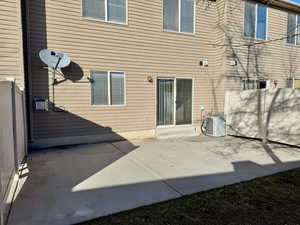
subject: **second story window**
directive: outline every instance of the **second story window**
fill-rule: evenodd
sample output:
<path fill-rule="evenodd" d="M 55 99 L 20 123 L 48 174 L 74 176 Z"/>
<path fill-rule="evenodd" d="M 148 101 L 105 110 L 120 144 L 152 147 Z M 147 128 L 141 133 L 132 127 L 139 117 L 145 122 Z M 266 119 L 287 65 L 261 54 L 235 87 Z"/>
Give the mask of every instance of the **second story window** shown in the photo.
<path fill-rule="evenodd" d="M 300 23 L 300 16 L 298 16 L 294 14 L 288 14 L 287 31 L 287 43 L 298 45 L 300 44 L 300 38 L 298 34 L 300 34 L 300 27 L 299 29 Z"/>
<path fill-rule="evenodd" d="M 186 33 L 194 33 L 195 11 L 195 0 L 163 0 L 163 26 L 165 30 L 167 30 Z"/>
<path fill-rule="evenodd" d="M 244 21 L 244 36 L 253 38 L 258 39 L 266 40 L 267 38 L 267 7 L 263 5 L 253 3 L 245 2 Z"/>
<path fill-rule="evenodd" d="M 126 4 L 127 6 L 127 0 L 82 0 L 82 7 L 83 17 L 94 19 L 101 20 L 108 22 L 126 23 L 127 21 L 127 9 Z"/>

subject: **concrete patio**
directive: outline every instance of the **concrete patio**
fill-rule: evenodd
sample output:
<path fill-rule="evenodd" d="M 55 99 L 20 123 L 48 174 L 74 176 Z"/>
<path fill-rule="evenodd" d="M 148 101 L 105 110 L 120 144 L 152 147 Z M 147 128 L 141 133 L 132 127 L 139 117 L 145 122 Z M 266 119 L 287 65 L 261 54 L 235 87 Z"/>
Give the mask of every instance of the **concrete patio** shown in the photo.
<path fill-rule="evenodd" d="M 300 166 L 300 149 L 275 144 L 263 147 L 258 141 L 228 137 L 224 138 L 190 137 L 179 139 L 151 140 L 133 142 L 125 141 L 51 149 L 31 154 L 22 172 L 21 179 L 9 219 L 9 225 L 68 225 L 142 206 L 179 197 L 193 193 L 271 174 Z"/>

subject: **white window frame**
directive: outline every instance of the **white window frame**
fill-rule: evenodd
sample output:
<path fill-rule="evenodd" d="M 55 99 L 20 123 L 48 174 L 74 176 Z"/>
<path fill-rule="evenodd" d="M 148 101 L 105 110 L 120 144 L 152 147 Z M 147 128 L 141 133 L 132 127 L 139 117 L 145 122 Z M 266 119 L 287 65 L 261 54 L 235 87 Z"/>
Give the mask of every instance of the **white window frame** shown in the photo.
<path fill-rule="evenodd" d="M 107 105 L 93 104 L 93 97 L 92 82 L 91 85 L 91 91 L 90 102 L 92 106 L 99 107 L 114 107 L 123 106 L 127 106 L 127 100 L 126 83 L 126 73 L 125 71 L 121 71 L 109 70 L 110 71 L 102 70 L 91 70 L 90 73 L 90 78 L 92 74 L 92 73 L 97 72 L 106 72 L 108 77 L 107 81 L 108 89 L 107 87 L 108 95 L 108 103 Z M 112 105 L 111 100 L 111 73 L 123 73 L 124 75 L 124 103 L 122 104 L 116 104 Z"/>
<path fill-rule="evenodd" d="M 243 78 L 241 84 L 241 89 L 242 91 L 249 90 L 255 90 L 260 88 L 258 88 L 259 82 L 263 81 L 266 82 L 266 88 L 267 90 L 270 86 L 270 81 L 266 79 L 261 79 L 255 78 L 251 77 L 253 78 Z M 255 81 L 256 85 L 256 88 L 254 89 L 244 89 L 244 83 L 248 81 L 250 81 L 248 80 Z"/>
<path fill-rule="evenodd" d="M 194 123 L 194 101 L 195 81 L 193 77 L 187 76 L 188 77 L 180 76 L 158 76 L 157 78 L 156 76 L 155 95 L 155 105 L 156 109 L 155 118 L 155 124 L 156 128 L 163 128 L 182 127 L 189 127 L 193 125 Z M 173 94 L 174 102 L 174 109 L 173 107 L 174 113 L 174 119 L 173 124 L 167 125 L 158 125 L 157 122 L 157 109 L 158 111 L 157 104 L 157 84 L 159 79 L 163 79 L 162 80 L 166 79 L 170 79 L 174 81 L 174 96 Z M 191 102 L 192 106 L 191 111 L 191 122 L 190 124 L 176 125 L 176 106 L 177 88 L 177 79 L 188 79 L 192 81 L 192 98 Z"/>
<path fill-rule="evenodd" d="M 249 1 L 244 1 L 244 6 L 243 23 L 243 36 L 246 38 L 254 39 L 257 40 L 266 41 L 268 40 L 269 28 L 269 7 L 263 4 L 251 2 Z M 256 5 L 255 6 L 255 24 L 254 37 L 251 37 L 245 36 L 245 12 L 246 2 L 250 4 Z M 266 7 L 266 39 L 257 38 L 257 19 L 258 5 L 261 5 Z"/>
<path fill-rule="evenodd" d="M 300 45 L 300 43 L 298 44 L 297 43 L 298 34 L 300 35 L 300 33 L 298 33 L 299 31 L 300 30 L 298 24 L 298 20 L 300 16 L 299 14 L 291 13 L 288 13 L 288 16 L 291 14 L 291 15 L 295 15 L 296 21 L 294 22 L 296 22 L 295 41 L 294 43 L 289 43 L 287 38 L 286 43 L 292 45 L 299 45 Z M 287 26 L 287 32 L 286 32 L 288 35 L 288 17 L 287 18 L 287 24 L 286 28 Z"/>
<path fill-rule="evenodd" d="M 196 8 L 197 4 L 196 5 L 196 0 L 193 0 L 194 4 L 193 22 L 193 32 L 182 32 L 181 29 L 181 0 L 177 0 L 178 2 L 178 29 L 177 31 L 173 30 L 167 29 L 164 28 L 164 0 L 162 0 L 162 30 L 166 32 L 171 32 L 175 33 L 191 35 L 195 35 L 196 33 L 196 12 L 197 12 Z"/>
<path fill-rule="evenodd" d="M 108 20 L 108 12 L 107 1 L 109 0 L 105 0 L 105 18 L 104 20 L 97 18 L 90 17 L 86 16 L 83 15 L 83 0 L 81 0 L 81 17 L 84 19 L 96 21 L 101 22 L 116 24 L 124 25 L 128 25 L 128 0 L 124 0 L 126 1 L 126 15 L 125 22 L 120 22 Z"/>

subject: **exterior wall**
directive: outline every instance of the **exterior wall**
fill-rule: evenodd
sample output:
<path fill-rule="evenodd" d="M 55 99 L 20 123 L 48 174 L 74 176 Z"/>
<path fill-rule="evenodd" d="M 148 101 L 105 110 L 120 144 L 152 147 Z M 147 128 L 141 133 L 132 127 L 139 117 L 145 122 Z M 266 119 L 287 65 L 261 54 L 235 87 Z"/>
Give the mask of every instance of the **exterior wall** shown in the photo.
<path fill-rule="evenodd" d="M 6 80 L 6 78 L 15 78 L 19 86 L 24 87 L 23 50 L 22 35 L 21 12 L 20 0 L 2 0 L 0 3 L 0 66 L 0 80 Z"/>
<path fill-rule="evenodd" d="M 223 96 L 221 101 L 222 105 L 218 113 L 223 113 L 224 105 L 224 75 L 226 67 L 226 57 L 224 53 L 225 53 L 226 48 L 224 47 L 225 45 L 225 41 L 226 39 L 224 29 L 226 26 L 227 19 L 226 8 L 227 10 L 226 0 L 220 0 L 216 2 L 216 10 L 217 22 L 215 26 L 216 36 L 215 50 L 216 58 L 215 56 L 216 64 L 217 84 L 214 90 L 220 90 Z"/>
<path fill-rule="evenodd" d="M 241 86 L 240 81 L 242 77 L 247 77 L 247 73 L 249 77 L 257 77 L 278 81 L 278 87 L 286 87 L 288 77 L 289 79 L 294 73 L 296 77 L 300 77 L 300 69 L 296 60 L 300 53 L 300 48 L 286 43 L 286 38 L 282 38 L 287 36 L 287 24 L 288 10 L 287 10 L 270 5 L 268 9 L 268 31 L 267 36 L 268 40 L 278 39 L 278 41 L 267 42 L 261 41 L 263 44 L 252 46 L 249 51 L 249 61 L 248 58 L 248 46 L 240 46 L 259 41 L 243 37 L 244 25 L 244 1 L 236 0 L 227 0 L 226 4 L 227 6 L 226 13 L 227 17 L 226 30 L 226 64 L 225 74 L 226 78 L 226 90 L 241 90 Z M 238 61 L 238 66 L 230 66 L 229 62 L 233 57 L 234 53 L 236 54 Z"/>
<path fill-rule="evenodd" d="M 28 1 L 30 29 L 30 40 L 32 64 L 32 89 L 33 97 L 48 97 L 53 102 L 51 81 L 52 77 L 51 73 L 41 67 L 44 66 L 38 58 L 39 50 L 46 48 L 55 49 L 66 53 L 74 62 L 73 67 L 68 71 L 63 71 L 70 76 L 78 77 L 77 82 L 65 81 L 55 87 L 55 101 L 57 107 L 64 110 L 64 112 L 33 112 L 33 123 L 34 139 L 38 139 L 88 135 L 97 135 L 111 133 L 121 134 L 125 132 L 154 130 L 156 126 L 156 77 L 193 77 L 193 121 L 195 125 L 199 124 L 201 119 L 200 104 L 205 105 L 206 109 L 205 113 L 223 112 L 224 92 L 221 74 L 219 68 L 222 63 L 214 45 L 216 38 L 217 11 L 221 9 L 219 3 L 211 2 L 197 1 L 196 18 L 196 35 L 179 34 L 174 32 L 163 32 L 162 0 L 142 1 L 128 1 L 128 25 L 123 25 L 85 19 L 81 17 L 81 0 L 58 1 L 40 0 L 36 1 Z M 101 70 L 122 71 L 126 72 L 126 106 L 91 106 L 91 87 L 87 79 L 90 70 Z M 208 67 L 199 67 L 199 61 L 206 59 L 210 62 Z M 154 83 L 148 82 L 147 76 L 153 76 Z M 220 32 L 218 39 L 222 40 Z"/>

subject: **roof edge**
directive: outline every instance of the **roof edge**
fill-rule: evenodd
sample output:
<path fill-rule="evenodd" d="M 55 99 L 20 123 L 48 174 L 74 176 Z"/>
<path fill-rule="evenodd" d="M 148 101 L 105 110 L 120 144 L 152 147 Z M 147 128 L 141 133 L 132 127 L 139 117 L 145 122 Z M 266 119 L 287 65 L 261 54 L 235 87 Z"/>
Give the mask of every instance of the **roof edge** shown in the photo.
<path fill-rule="evenodd" d="M 281 8 L 282 8 L 296 12 L 299 12 L 300 14 L 300 4 L 293 2 L 289 0 L 258 0 L 261 2 L 267 5 L 275 6 Z"/>

